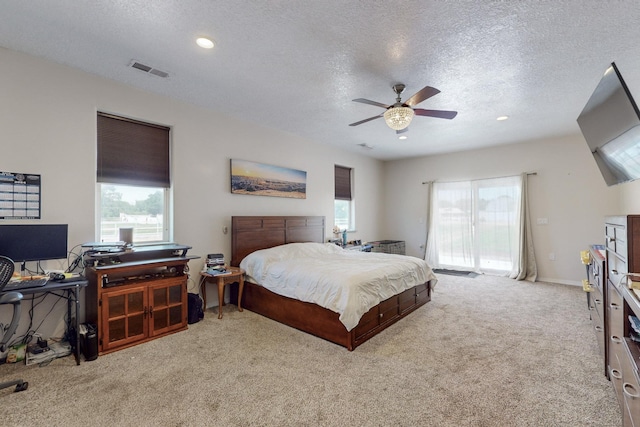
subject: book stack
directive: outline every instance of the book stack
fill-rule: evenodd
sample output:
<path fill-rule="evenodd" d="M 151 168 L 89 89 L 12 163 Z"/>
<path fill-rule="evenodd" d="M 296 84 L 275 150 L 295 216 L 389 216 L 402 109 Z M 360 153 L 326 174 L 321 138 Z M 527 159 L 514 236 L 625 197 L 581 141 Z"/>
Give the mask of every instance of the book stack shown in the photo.
<path fill-rule="evenodd" d="M 205 265 L 205 270 L 207 274 L 214 275 L 222 274 L 227 272 L 224 259 L 224 255 L 220 253 L 215 254 L 208 254 Z"/>

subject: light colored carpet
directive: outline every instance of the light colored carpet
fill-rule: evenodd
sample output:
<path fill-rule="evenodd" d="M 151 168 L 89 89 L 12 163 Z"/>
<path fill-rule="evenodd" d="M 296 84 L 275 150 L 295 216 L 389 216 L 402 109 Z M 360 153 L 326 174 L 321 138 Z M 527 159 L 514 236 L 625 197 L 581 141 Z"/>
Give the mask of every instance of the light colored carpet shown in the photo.
<path fill-rule="evenodd" d="M 487 275 L 471 278 L 442 275 L 431 302 L 352 352 L 328 342 L 287 327 L 245 310 L 240 314 L 233 305 L 224 306 L 224 319 L 218 320 L 214 310 L 207 311 L 203 321 L 189 326 L 189 330 L 107 355 L 76 367 L 73 357 L 61 358 L 46 366 L 0 365 L 0 381 L 19 376 L 30 382 L 27 392 L 0 391 L 0 421 L 7 426 L 437 426 L 621 426 L 621 417 L 611 383 L 605 378 L 586 304 L 586 298 L 581 288 L 563 285 L 522 282 Z"/>

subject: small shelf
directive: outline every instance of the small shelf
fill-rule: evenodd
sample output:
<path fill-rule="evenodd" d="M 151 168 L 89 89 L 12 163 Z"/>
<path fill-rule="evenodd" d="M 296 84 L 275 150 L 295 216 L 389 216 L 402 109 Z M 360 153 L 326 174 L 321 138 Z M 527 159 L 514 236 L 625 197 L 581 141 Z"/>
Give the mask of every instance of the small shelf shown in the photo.
<path fill-rule="evenodd" d="M 93 267 L 96 271 L 100 271 L 116 269 L 121 269 L 129 267 L 138 267 L 153 268 L 158 266 L 181 265 L 192 259 L 198 259 L 198 256 L 187 256 L 183 257 L 173 257 L 154 259 L 153 261 L 145 260 L 122 262 L 115 263 L 107 265 L 101 265 Z"/>

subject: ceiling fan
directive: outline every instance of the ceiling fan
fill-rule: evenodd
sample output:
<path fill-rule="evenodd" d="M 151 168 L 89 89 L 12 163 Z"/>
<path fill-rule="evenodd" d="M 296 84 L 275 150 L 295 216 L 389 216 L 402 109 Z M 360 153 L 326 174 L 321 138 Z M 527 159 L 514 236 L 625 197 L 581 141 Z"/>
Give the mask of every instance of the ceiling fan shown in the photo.
<path fill-rule="evenodd" d="M 384 116 L 387 125 L 398 133 L 406 132 L 411 121 L 415 115 L 448 119 L 452 119 L 457 115 L 457 111 L 431 110 L 413 108 L 414 106 L 439 93 L 439 90 L 429 86 L 426 86 L 403 103 L 401 100 L 401 95 L 405 89 L 405 84 L 395 84 L 393 89 L 397 96 L 395 104 L 388 105 L 362 98 L 354 99 L 352 101 L 368 104 L 385 108 L 386 111 L 378 115 L 356 122 L 350 124 L 349 126 L 356 126 Z"/>

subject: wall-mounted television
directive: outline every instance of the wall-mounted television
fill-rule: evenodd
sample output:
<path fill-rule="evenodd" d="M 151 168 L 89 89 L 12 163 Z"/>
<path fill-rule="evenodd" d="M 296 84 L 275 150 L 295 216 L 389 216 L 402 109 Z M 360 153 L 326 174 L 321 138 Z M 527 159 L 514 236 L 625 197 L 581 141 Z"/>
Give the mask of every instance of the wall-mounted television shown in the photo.
<path fill-rule="evenodd" d="M 18 263 L 23 263 L 27 261 L 37 261 L 59 259 L 67 259 L 68 224 L 50 224 L 20 225 L 12 224 L 10 225 L 0 225 L 0 254 L 9 258 Z"/>
<path fill-rule="evenodd" d="M 640 178 L 640 112 L 623 78 L 616 65 L 613 62 L 607 70 L 579 116 L 577 122 L 607 185 L 611 186 L 635 180 Z"/>

